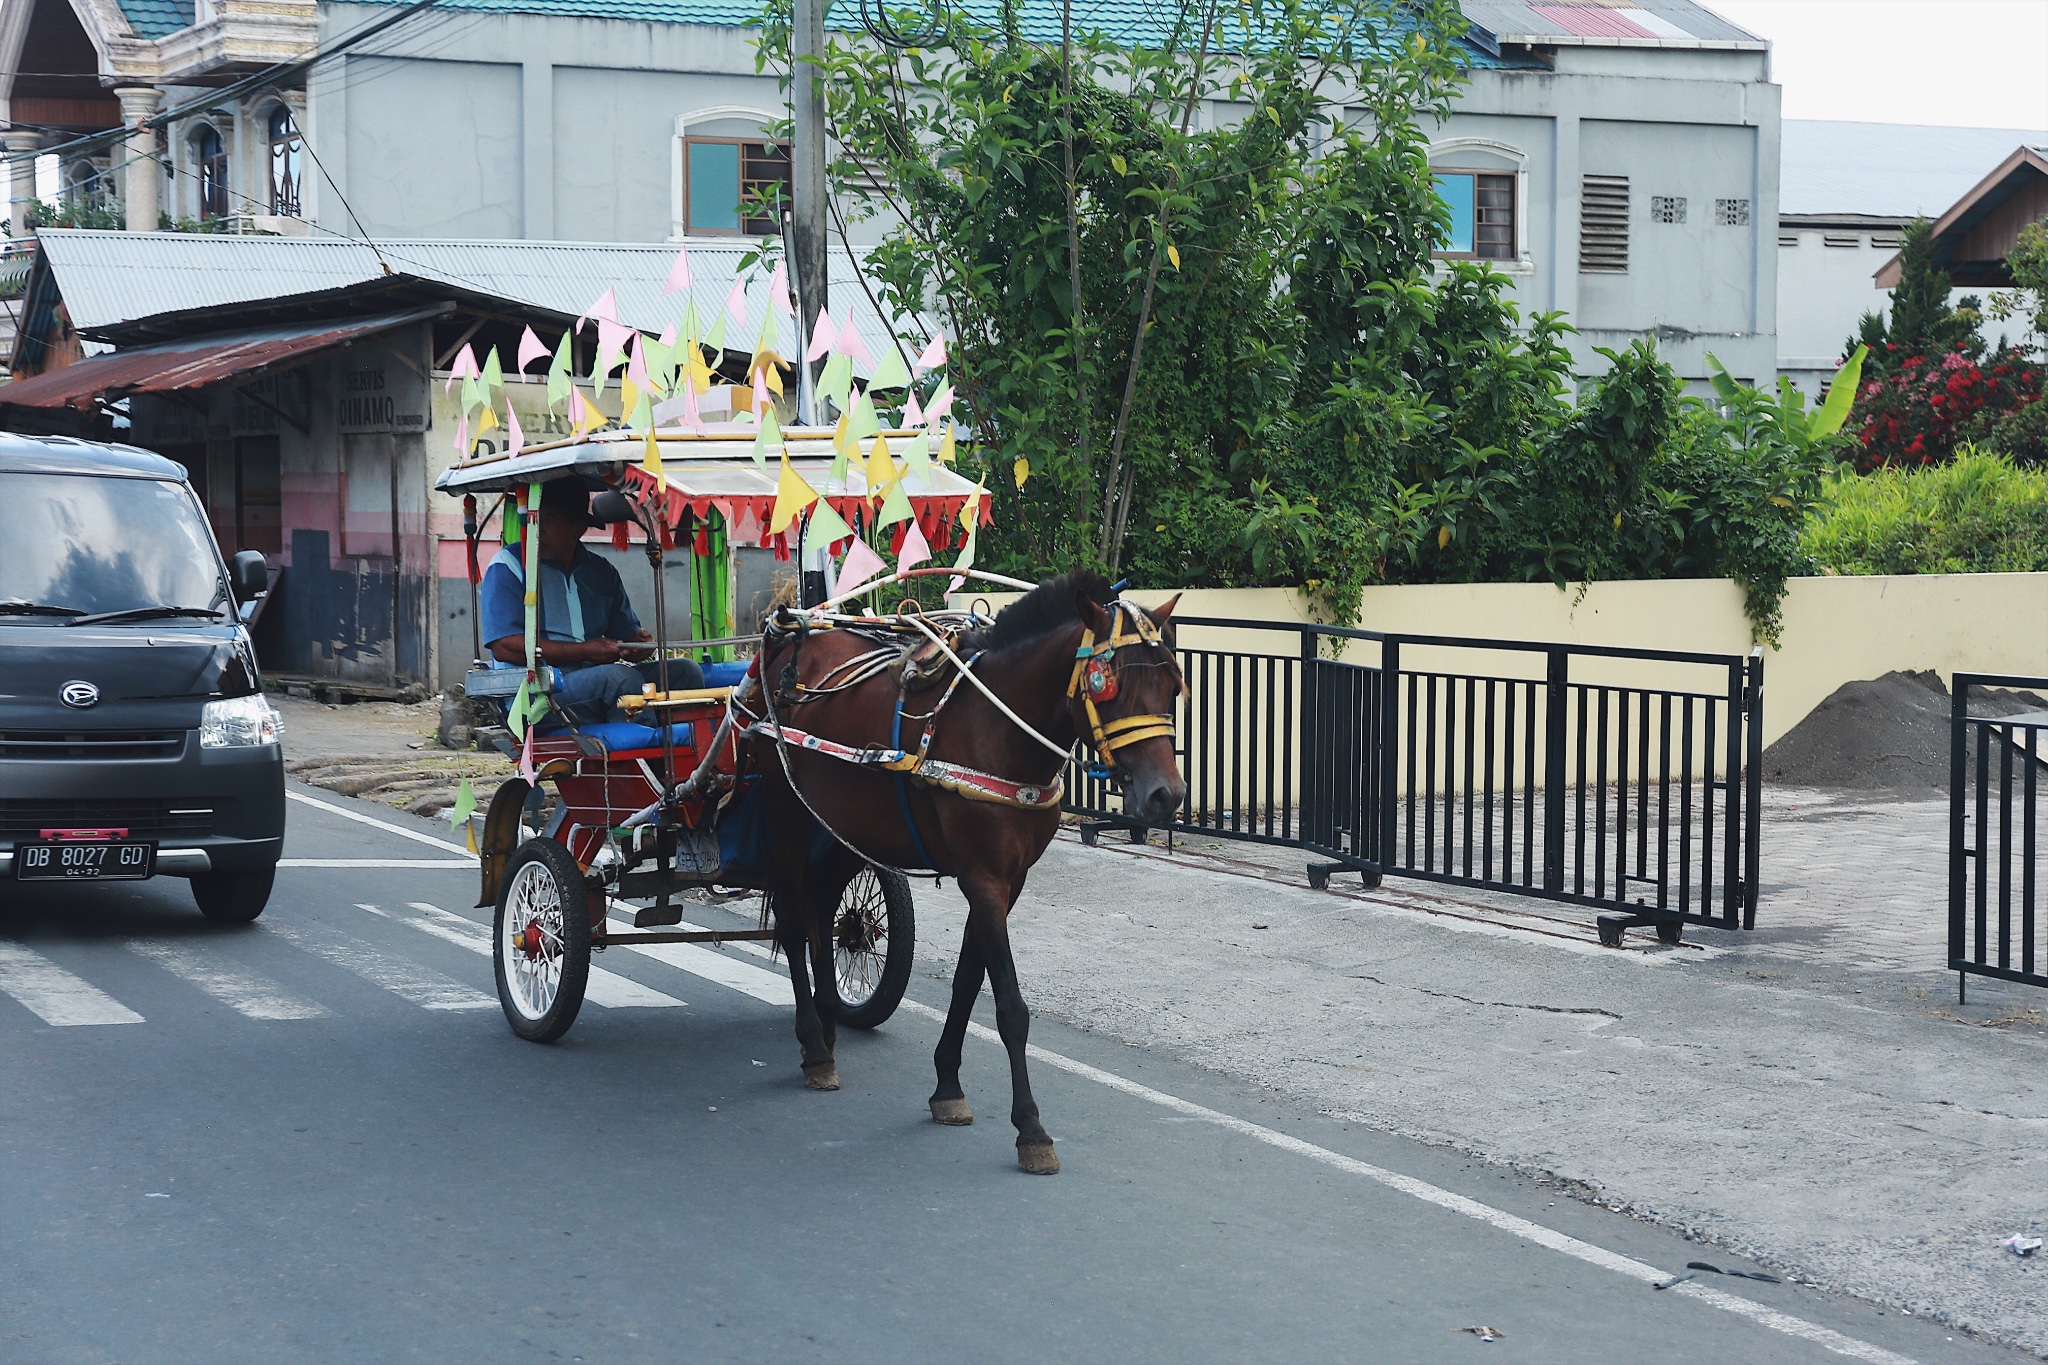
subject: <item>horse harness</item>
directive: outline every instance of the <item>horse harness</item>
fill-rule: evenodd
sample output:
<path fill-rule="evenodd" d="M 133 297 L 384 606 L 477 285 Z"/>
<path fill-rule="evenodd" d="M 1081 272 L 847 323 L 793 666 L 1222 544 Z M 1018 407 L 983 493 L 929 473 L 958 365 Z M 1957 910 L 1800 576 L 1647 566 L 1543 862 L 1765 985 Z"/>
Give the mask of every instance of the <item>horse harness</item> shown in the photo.
<path fill-rule="evenodd" d="M 1079 694 L 1104 776 L 1113 775 L 1117 767 L 1114 751 L 1149 739 L 1174 737 L 1175 721 L 1170 713 L 1140 714 L 1103 722 L 1096 703 L 1112 701 L 1120 692 L 1120 675 L 1114 659 L 1119 650 L 1132 645 L 1154 645 L 1163 652 L 1179 683 L 1177 690 L 1186 690 L 1176 662 L 1156 626 L 1139 607 L 1120 598 L 1111 602 L 1109 637 L 1098 643 L 1091 628 L 1084 627 L 1066 694 L 1070 701 Z"/>

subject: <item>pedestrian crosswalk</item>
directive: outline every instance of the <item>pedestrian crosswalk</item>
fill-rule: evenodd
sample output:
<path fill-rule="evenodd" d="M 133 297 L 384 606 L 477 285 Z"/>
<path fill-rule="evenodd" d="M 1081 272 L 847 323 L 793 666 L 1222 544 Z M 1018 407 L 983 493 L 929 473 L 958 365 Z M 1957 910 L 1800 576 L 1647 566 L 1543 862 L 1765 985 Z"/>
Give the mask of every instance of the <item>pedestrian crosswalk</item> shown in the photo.
<path fill-rule="evenodd" d="M 247 1019 L 274 1023 L 332 1018 L 358 1008 L 362 990 L 328 970 L 334 968 L 413 1007 L 434 1012 L 496 1011 L 490 924 L 431 903 L 411 900 L 400 904 L 359 903 L 315 918 L 272 912 L 246 933 L 25 942 L 0 936 L 0 1027 L 138 1024 L 177 1016 L 182 998 L 199 1014 L 218 1006 Z M 731 992 L 785 1007 L 792 1001 L 788 977 L 756 944 L 734 944 L 721 949 L 692 945 L 650 945 L 629 949 L 616 970 L 593 964 L 585 1000 L 603 1010 L 676 1009 Z M 614 929 L 630 931 L 630 924 L 614 920 Z"/>

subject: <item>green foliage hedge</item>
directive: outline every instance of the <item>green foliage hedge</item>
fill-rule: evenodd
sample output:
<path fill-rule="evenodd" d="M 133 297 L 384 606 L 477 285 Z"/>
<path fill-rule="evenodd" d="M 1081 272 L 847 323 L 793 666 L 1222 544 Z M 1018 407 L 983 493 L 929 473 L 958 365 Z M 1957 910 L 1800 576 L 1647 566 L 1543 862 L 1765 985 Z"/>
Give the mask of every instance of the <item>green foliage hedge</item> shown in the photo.
<path fill-rule="evenodd" d="M 1949 463 L 1910 470 L 1888 469 L 1867 475 L 1839 474 L 1825 481 L 1819 507 L 1801 537 L 1803 548 L 1822 568 L 1845 574 L 1893 574 L 2048 571 L 2048 470 L 2019 468 L 2010 458 L 1966 450 Z"/>

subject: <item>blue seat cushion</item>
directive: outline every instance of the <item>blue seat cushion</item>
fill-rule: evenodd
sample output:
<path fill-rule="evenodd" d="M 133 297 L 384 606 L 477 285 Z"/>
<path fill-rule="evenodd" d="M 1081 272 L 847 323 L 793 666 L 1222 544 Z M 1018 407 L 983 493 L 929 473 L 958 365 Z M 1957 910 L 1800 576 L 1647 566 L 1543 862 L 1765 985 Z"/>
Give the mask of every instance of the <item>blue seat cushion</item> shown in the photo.
<path fill-rule="evenodd" d="M 744 660 L 733 662 L 708 663 L 701 666 L 704 687 L 719 687 L 736 686 L 741 682 L 750 666 L 750 662 Z"/>
<path fill-rule="evenodd" d="M 630 722 L 607 722 L 579 726 L 580 733 L 597 740 L 612 752 L 661 747 L 664 742 L 662 730 Z M 689 725 L 667 727 L 673 731 L 673 742 L 681 746 L 688 746 L 694 743 L 694 736 Z"/>

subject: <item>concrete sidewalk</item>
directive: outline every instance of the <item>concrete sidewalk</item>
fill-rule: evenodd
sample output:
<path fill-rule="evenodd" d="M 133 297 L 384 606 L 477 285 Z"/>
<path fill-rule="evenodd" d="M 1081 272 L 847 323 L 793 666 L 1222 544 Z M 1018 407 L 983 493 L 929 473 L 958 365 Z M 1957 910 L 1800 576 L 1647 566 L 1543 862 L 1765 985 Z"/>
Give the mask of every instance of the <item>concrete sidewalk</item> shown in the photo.
<path fill-rule="evenodd" d="M 1975 980 L 1961 1009 L 1946 963 L 1946 803 L 1881 803 L 1784 790 L 1766 792 L 1759 929 L 1747 934 L 1687 929 L 1687 944 L 1669 949 L 1634 933 L 1620 951 L 1598 946 L 1592 911 L 1403 880 L 1368 894 L 1344 877 L 1327 893 L 1306 889 L 1299 855 L 1249 845 L 1183 840 L 1174 854 L 1109 842 L 1090 850 L 1065 832 L 1033 875 L 1012 926 L 1027 997 L 1037 1012 L 1264 1084 L 1326 1111 L 1549 1176 L 1569 1195 L 1598 1201 L 1748 1254 L 1818 1288 L 1848 1292 L 2048 1354 L 2048 1261 L 2021 1260 L 1996 1244 L 2014 1232 L 2048 1233 L 2048 992 Z M 961 904 L 952 888 L 920 891 L 920 970 L 948 978 L 960 931 Z"/>

